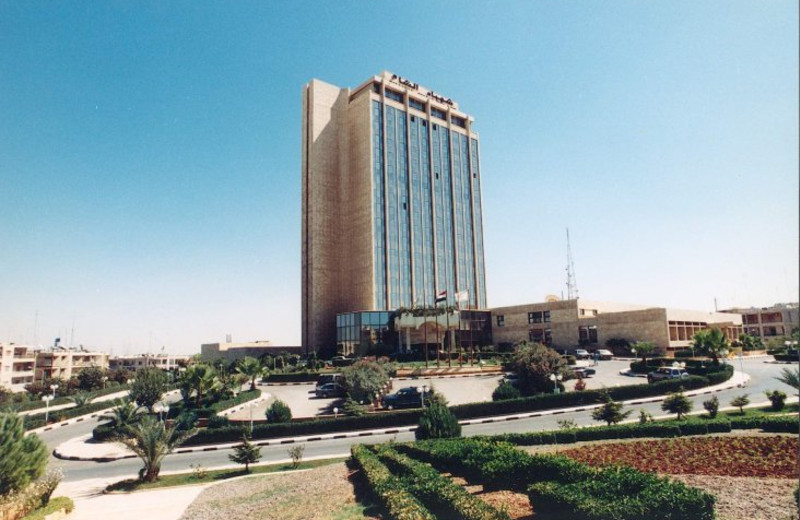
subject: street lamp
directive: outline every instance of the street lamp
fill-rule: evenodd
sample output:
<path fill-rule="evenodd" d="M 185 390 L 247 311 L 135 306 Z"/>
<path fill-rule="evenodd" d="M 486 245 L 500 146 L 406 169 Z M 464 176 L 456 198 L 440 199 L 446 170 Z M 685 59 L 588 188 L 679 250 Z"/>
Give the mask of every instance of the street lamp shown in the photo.
<path fill-rule="evenodd" d="M 560 374 L 554 374 L 556 373 L 549 375 L 549 379 L 554 383 L 554 394 L 559 394 L 560 390 L 558 384 L 563 378 L 564 377 Z"/>
<path fill-rule="evenodd" d="M 159 420 L 163 422 L 165 420 L 161 413 L 168 414 L 169 410 L 169 405 L 164 402 L 160 401 L 155 403 L 153 407 L 153 411 L 159 414 Z"/>
<path fill-rule="evenodd" d="M 334 407 L 333 410 L 335 419 L 338 418 L 338 411 L 339 411 L 338 407 Z"/>
<path fill-rule="evenodd" d="M 55 398 L 56 392 L 56 391 L 59 387 L 59 385 L 57 384 L 52 384 L 51 383 L 50 388 L 52 392 L 52 397 Z"/>
<path fill-rule="evenodd" d="M 49 403 L 54 397 L 51 395 L 43 395 L 41 399 L 45 402 L 46 406 L 45 424 L 49 423 L 48 422 L 49 410 Z"/>
<path fill-rule="evenodd" d="M 423 391 L 421 395 L 421 407 L 424 408 L 425 406 L 425 401 L 424 403 L 426 393 L 428 388 L 427 385 L 423 385 Z"/>

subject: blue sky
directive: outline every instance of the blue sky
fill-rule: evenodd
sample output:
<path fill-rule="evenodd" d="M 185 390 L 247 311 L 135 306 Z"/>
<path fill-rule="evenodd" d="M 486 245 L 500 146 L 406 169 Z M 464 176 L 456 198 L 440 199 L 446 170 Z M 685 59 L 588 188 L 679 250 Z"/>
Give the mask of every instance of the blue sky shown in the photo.
<path fill-rule="evenodd" d="M 639 1 L 431 2 L 49 2 L 0 0 L 0 341 L 51 343 L 54 337 L 119 354 L 161 350 L 194 354 L 202 342 L 220 341 L 230 332 L 235 340 L 269 339 L 278 344 L 300 343 L 300 147 L 301 87 L 314 77 L 341 86 L 354 86 L 387 69 L 453 98 L 474 118 L 481 137 L 488 300 L 491 306 L 541 301 L 545 295 L 565 293 L 566 227 L 570 232 L 578 287 L 582 298 L 705 310 L 762 304 L 798 300 L 798 7 L 796 1 L 643 2 Z"/>

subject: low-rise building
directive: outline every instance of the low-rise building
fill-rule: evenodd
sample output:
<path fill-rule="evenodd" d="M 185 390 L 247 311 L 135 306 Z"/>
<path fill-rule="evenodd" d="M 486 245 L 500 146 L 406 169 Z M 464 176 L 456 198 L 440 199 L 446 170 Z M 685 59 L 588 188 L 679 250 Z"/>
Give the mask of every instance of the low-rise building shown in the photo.
<path fill-rule="evenodd" d="M 301 346 L 282 346 L 272 345 L 270 341 L 264 340 L 259 340 L 250 342 L 225 342 L 201 344 L 201 359 L 204 361 L 213 361 L 219 359 L 224 359 L 229 362 L 241 359 L 247 356 L 251 357 L 258 358 L 264 355 L 274 355 L 282 353 L 295 354 L 299 355 L 303 352 Z"/>
<path fill-rule="evenodd" d="M 109 369 L 109 354 L 101 352 L 90 352 L 81 347 L 77 348 L 71 347 L 57 347 L 46 350 L 40 350 L 36 352 L 35 378 L 39 380 L 50 378 L 59 378 L 67 380 L 75 376 L 82 370 L 89 367 L 98 367 L 104 369 Z"/>
<path fill-rule="evenodd" d="M 792 331 L 800 326 L 800 307 L 796 303 L 780 303 L 767 307 L 758 308 L 754 307 L 746 308 L 735 308 L 723 310 L 724 313 L 741 314 L 744 332 L 752 336 L 760 337 L 763 341 L 774 340 L 784 340 L 791 337 Z"/>
<path fill-rule="evenodd" d="M 645 341 L 653 343 L 661 353 L 669 355 L 675 351 L 691 346 L 693 337 L 698 331 L 709 328 L 718 328 L 724 332 L 729 341 L 735 341 L 743 331 L 741 316 L 732 313 L 710 312 L 573 299 L 552 301 L 496 308 L 492 309 L 492 335 L 494 344 L 500 348 L 507 348 L 519 341 L 526 340 L 543 343 L 556 348 L 569 348 L 581 345 L 591 348 L 602 348 L 609 339 L 623 339 L 630 342 Z"/>
<path fill-rule="evenodd" d="M 147 367 L 156 367 L 165 370 L 175 370 L 183 366 L 184 368 L 190 361 L 192 356 L 179 356 L 163 354 L 141 354 L 132 356 L 118 356 L 109 359 L 109 369 L 113 370 L 122 369 L 133 371 Z"/>
<path fill-rule="evenodd" d="M 0 387 L 3 387 L 14 392 L 23 391 L 25 385 L 34 382 L 36 356 L 32 347 L 24 345 L 19 345 L 12 343 L 0 343 Z"/>

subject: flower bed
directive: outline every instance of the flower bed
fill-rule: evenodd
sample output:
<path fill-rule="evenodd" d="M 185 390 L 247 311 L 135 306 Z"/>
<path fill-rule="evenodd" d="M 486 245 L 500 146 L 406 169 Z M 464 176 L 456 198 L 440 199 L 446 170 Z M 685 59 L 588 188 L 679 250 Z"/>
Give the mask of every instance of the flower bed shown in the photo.
<path fill-rule="evenodd" d="M 785 436 L 753 437 L 704 437 L 687 439 L 683 438 L 664 440 L 641 441 L 600 445 L 572 449 L 562 452 L 566 456 L 593 466 L 624 465 L 644 471 L 666 474 L 685 474 L 798 479 L 798 438 Z"/>

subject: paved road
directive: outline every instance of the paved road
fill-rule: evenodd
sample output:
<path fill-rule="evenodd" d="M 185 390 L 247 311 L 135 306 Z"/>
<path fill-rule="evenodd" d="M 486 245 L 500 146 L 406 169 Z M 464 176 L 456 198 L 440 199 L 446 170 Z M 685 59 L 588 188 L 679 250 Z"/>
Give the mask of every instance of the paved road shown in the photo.
<path fill-rule="evenodd" d="M 726 390 L 716 394 L 722 406 L 726 406 L 733 397 L 748 392 L 753 402 L 765 400 L 764 390 L 781 389 L 791 396 L 793 389 L 773 379 L 785 365 L 767 362 L 770 357 L 743 361 L 743 370 L 752 377 L 746 388 Z M 590 412 L 575 412 L 552 416 L 547 416 L 503 422 L 464 426 L 464 435 L 495 434 L 507 432 L 520 432 L 556 429 L 558 419 L 572 419 L 580 425 L 598 424 L 591 419 Z M 103 477 L 134 477 L 140 467 L 139 459 L 125 459 L 108 463 L 54 460 L 53 464 L 63 468 L 66 481 Z M 394 439 L 398 441 L 413 440 L 413 432 L 390 435 L 379 435 L 367 437 L 318 441 L 306 443 L 305 458 L 347 456 L 351 445 L 359 443 L 381 443 Z M 165 471 L 178 470 L 191 471 L 190 465 L 200 464 L 206 468 L 230 465 L 228 457 L 232 450 L 213 451 L 172 455 L 166 458 L 162 467 Z M 51 448 L 66 439 L 89 432 L 95 424 L 79 424 L 44 433 L 42 437 Z M 274 462 L 286 460 L 288 446 L 265 446 L 261 448 L 263 462 Z M 656 416 L 663 414 L 659 402 L 635 406 L 635 411 L 641 408 Z M 702 402 L 710 396 L 699 396 L 692 399 L 695 410 L 702 410 Z M 453 380 L 468 386 L 473 382 L 470 378 Z M 737 360 L 736 369 L 740 368 Z"/>

